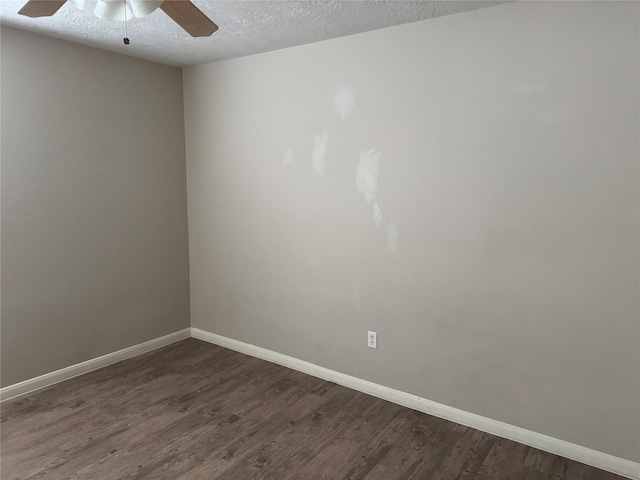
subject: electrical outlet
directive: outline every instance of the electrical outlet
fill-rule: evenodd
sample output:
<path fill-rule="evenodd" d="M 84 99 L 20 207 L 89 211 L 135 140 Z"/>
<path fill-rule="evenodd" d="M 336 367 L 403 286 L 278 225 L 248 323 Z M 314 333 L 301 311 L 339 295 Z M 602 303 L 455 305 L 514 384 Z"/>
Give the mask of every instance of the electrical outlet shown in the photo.
<path fill-rule="evenodd" d="M 377 332 L 369 331 L 368 332 L 368 347 L 371 348 L 377 349 Z"/>

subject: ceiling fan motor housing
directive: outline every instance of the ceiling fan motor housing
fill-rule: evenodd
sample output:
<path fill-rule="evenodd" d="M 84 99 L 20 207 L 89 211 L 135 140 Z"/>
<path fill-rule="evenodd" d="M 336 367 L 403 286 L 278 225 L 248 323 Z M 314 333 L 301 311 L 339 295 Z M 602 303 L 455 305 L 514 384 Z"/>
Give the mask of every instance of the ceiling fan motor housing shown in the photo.
<path fill-rule="evenodd" d="M 192 37 L 200 37 L 209 36 L 218 30 L 218 26 L 212 21 L 189 0 L 97 0 L 94 14 L 102 19 L 112 21 L 124 21 L 126 30 L 126 21 L 132 18 L 138 18 L 147 15 L 160 8 Z M 35 18 L 51 16 L 57 12 L 68 0 L 32 0 L 27 0 L 26 4 L 19 10 L 19 14 Z M 78 7 L 84 9 L 84 0 L 69 0 Z M 125 33 L 124 44 L 129 45 L 129 40 Z"/>

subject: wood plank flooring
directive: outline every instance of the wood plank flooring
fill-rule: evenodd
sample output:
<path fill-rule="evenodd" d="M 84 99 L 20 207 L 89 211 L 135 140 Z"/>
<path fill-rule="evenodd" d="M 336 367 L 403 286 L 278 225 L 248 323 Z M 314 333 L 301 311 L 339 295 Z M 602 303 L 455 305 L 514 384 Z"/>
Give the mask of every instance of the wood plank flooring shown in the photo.
<path fill-rule="evenodd" d="M 622 477 L 372 397 L 323 380 L 194 339 L 188 339 L 156 351 L 130 359 L 1 404 L 1 480 L 38 479 L 120 480 L 125 479 L 276 479 L 461 480 L 505 479 L 524 480 L 610 480 Z"/>

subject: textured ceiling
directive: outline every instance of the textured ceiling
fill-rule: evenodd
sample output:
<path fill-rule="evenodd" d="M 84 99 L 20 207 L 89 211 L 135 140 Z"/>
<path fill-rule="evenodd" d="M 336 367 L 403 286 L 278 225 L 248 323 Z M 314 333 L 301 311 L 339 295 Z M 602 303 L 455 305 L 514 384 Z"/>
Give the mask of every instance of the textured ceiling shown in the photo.
<path fill-rule="evenodd" d="M 499 1 L 334 1 L 225 1 L 191 0 L 197 6 L 219 26 L 219 30 L 210 37 L 192 38 L 159 9 L 141 19 L 128 21 L 128 36 L 132 43 L 126 47 L 123 42 L 125 24 L 98 19 L 93 13 L 97 0 L 85 0 L 85 10 L 80 10 L 68 1 L 53 17 L 29 18 L 16 13 L 27 0 L 0 0 L 0 21 L 4 24 L 24 29 L 175 66 L 182 66 L 216 61 L 299 45 L 352 34 L 504 3 Z"/>

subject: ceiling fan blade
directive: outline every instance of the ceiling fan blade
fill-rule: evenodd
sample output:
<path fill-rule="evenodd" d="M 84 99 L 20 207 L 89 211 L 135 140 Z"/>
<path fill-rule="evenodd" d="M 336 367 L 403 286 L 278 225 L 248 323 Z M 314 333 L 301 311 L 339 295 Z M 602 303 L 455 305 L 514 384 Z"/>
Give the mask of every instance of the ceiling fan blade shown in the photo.
<path fill-rule="evenodd" d="M 19 14 L 31 17 L 36 17 L 51 16 L 59 10 L 66 2 L 66 0 L 30 0 L 19 10 Z"/>
<path fill-rule="evenodd" d="M 201 11 L 192 3 L 188 0 L 166 0 L 161 4 L 160 8 L 189 34 L 194 37 L 210 36 L 213 33 L 218 30 L 218 26 L 213 22 Z"/>

